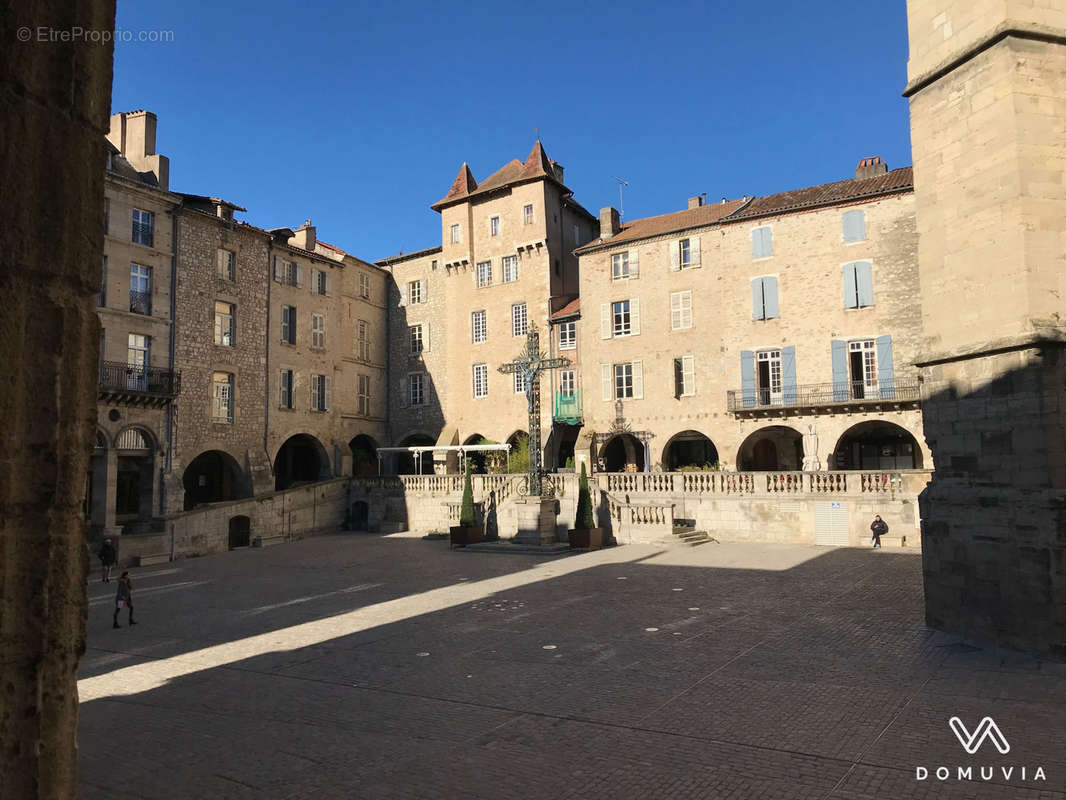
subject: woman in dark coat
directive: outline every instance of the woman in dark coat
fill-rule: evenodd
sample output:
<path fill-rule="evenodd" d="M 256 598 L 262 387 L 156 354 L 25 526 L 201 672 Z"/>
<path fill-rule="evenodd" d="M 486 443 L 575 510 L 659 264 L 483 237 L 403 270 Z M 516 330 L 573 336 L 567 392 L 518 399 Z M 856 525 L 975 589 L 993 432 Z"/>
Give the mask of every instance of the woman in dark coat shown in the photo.
<path fill-rule="evenodd" d="M 102 567 L 102 582 L 110 582 L 111 571 L 117 560 L 117 555 L 116 550 L 110 538 L 105 538 L 99 550 L 99 557 Z"/>
<path fill-rule="evenodd" d="M 127 571 L 124 571 L 120 577 L 116 597 L 116 602 L 113 620 L 113 627 L 117 628 L 121 627 L 118 622 L 119 611 L 126 606 L 129 610 L 128 622 L 130 626 L 137 624 L 133 618 L 132 589 L 132 584 Z"/>

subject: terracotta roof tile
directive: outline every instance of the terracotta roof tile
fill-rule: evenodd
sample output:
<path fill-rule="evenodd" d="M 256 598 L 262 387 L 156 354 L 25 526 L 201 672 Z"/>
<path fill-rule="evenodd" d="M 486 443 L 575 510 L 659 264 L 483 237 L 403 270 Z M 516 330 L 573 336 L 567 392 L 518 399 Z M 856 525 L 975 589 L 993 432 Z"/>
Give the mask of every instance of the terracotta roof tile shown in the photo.
<path fill-rule="evenodd" d="M 561 308 L 550 315 L 551 320 L 557 320 L 564 319 L 568 317 L 577 316 L 580 312 L 580 297 L 574 297 Z"/>
<path fill-rule="evenodd" d="M 473 176 L 468 164 L 464 161 L 450 189 L 440 203 L 456 197 L 465 196 L 476 189 L 478 185 Z"/>
<path fill-rule="evenodd" d="M 754 198 L 748 205 L 730 217 L 729 221 L 782 213 L 808 208 L 847 202 L 878 195 L 903 192 L 913 189 L 913 175 L 911 166 L 890 171 L 876 177 L 859 180 L 851 179 Z"/>
<path fill-rule="evenodd" d="M 602 246 L 609 246 L 671 232 L 712 224 L 741 209 L 749 198 L 741 199 L 711 204 L 662 215 L 635 220 L 624 223 L 620 232 L 608 240 L 595 239 L 576 251 L 583 252 Z"/>
<path fill-rule="evenodd" d="M 547 156 L 539 139 L 525 161 L 514 159 L 503 166 L 479 184 L 475 182 L 468 166 L 464 164 L 445 197 L 433 204 L 431 208 L 436 209 L 459 200 L 501 188 L 513 183 L 544 177 L 561 184 L 557 177 L 553 164 Z"/>

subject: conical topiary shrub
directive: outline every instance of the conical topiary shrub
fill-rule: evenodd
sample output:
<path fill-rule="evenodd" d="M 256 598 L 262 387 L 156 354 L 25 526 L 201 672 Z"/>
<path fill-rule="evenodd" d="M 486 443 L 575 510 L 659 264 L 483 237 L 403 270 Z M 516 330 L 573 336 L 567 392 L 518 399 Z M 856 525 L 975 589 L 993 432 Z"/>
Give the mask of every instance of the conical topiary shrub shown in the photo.
<path fill-rule="evenodd" d="M 470 528 L 475 526 L 475 517 L 472 493 L 471 468 L 471 462 L 467 459 L 464 481 L 464 485 L 460 513 L 459 525 L 463 527 Z"/>
<path fill-rule="evenodd" d="M 581 530 L 587 530 L 596 528 L 593 512 L 591 499 L 585 463 L 582 461 L 579 483 L 579 490 L 575 524 L 575 528 Z"/>

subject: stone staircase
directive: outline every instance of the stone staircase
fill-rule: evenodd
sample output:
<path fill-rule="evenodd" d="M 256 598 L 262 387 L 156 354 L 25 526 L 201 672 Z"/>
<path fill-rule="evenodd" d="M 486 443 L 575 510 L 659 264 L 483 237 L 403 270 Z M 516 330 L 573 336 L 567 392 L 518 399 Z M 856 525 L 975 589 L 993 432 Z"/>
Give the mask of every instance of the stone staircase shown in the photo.
<path fill-rule="evenodd" d="M 672 532 L 672 539 L 668 540 L 681 545 L 693 547 L 716 541 L 705 531 L 696 531 L 695 520 L 681 519 L 675 519 Z"/>

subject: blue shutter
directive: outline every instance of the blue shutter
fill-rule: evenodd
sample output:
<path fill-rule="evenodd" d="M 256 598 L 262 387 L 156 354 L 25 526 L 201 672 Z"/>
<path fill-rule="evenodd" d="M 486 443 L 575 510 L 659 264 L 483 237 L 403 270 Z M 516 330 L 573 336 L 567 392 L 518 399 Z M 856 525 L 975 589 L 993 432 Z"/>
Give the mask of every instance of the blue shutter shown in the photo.
<path fill-rule="evenodd" d="M 857 308 L 856 274 L 856 267 L 855 263 L 843 264 L 844 304 L 844 308 Z"/>
<path fill-rule="evenodd" d="M 763 278 L 756 278 L 751 281 L 752 293 L 752 316 L 753 320 L 761 320 L 765 318 L 763 300 Z"/>
<path fill-rule="evenodd" d="M 847 360 L 847 350 L 846 343 L 842 340 L 831 340 L 833 395 L 833 401 L 845 401 L 849 399 L 848 367 Z"/>
<path fill-rule="evenodd" d="M 762 254 L 765 258 L 771 256 L 773 252 L 772 241 L 772 229 L 769 227 L 765 227 L 761 229 L 762 241 Z"/>
<path fill-rule="evenodd" d="M 885 335 L 876 338 L 876 347 L 877 369 L 880 398 L 890 400 L 895 398 L 894 373 L 893 358 L 891 336 Z"/>
<path fill-rule="evenodd" d="M 773 276 L 762 278 L 764 303 L 765 319 L 773 319 L 779 317 L 778 300 L 778 282 L 777 278 Z"/>
<path fill-rule="evenodd" d="M 873 305 L 872 267 L 870 262 L 864 261 L 855 263 L 855 276 L 857 287 L 858 307 L 868 307 Z"/>
<path fill-rule="evenodd" d="M 795 405 L 798 401 L 798 395 L 796 377 L 796 367 L 795 346 L 781 348 L 782 389 L 784 406 Z"/>
<path fill-rule="evenodd" d="M 755 356 L 753 351 L 741 351 L 741 382 L 742 404 L 743 408 L 753 408 L 756 404 Z"/>
<path fill-rule="evenodd" d="M 866 236 L 865 227 L 865 212 L 862 210 L 855 210 L 844 213 L 843 217 L 843 238 L 844 242 L 856 242 L 865 240 Z"/>

